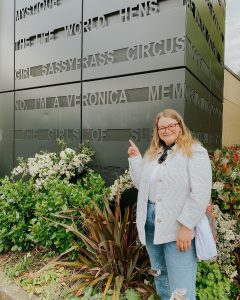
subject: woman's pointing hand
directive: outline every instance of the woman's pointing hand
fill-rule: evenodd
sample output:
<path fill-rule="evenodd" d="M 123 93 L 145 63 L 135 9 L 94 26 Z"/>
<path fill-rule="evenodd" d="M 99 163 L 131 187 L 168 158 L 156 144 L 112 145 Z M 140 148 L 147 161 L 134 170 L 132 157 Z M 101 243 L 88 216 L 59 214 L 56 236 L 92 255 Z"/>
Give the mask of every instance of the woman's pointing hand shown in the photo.
<path fill-rule="evenodd" d="M 129 140 L 130 146 L 128 149 L 128 154 L 130 157 L 134 157 L 139 155 L 140 153 L 140 152 L 138 148 L 132 141 L 133 140 Z"/>

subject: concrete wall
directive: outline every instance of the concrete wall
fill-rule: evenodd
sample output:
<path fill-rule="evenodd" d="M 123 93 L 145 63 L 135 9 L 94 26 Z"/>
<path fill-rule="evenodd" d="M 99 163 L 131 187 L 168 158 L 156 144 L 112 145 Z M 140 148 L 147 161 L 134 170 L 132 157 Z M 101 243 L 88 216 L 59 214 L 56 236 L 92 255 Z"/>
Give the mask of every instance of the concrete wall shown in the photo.
<path fill-rule="evenodd" d="M 229 70 L 225 67 L 224 76 L 224 93 L 223 116 L 223 121 L 222 140 L 222 144 L 225 146 L 233 144 L 240 144 L 240 79 L 236 76 Z"/>

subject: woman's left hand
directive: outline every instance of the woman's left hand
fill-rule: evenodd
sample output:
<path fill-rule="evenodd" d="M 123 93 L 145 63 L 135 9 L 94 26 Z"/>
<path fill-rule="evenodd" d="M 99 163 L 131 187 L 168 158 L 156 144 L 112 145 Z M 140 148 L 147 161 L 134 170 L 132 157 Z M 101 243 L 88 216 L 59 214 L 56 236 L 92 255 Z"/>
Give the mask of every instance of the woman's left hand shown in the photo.
<path fill-rule="evenodd" d="M 178 251 L 186 251 L 190 250 L 191 246 L 192 236 L 192 230 L 188 228 L 183 225 L 181 225 L 179 230 L 176 242 L 176 247 Z"/>

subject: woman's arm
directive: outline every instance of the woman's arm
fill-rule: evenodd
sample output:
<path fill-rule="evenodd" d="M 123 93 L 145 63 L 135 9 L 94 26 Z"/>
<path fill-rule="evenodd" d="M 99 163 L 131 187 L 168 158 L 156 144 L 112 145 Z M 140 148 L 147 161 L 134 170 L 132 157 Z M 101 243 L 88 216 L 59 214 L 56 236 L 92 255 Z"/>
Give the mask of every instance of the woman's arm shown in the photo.
<path fill-rule="evenodd" d="M 140 154 L 137 156 L 133 157 L 129 157 L 128 159 L 129 163 L 129 167 L 130 175 L 135 187 L 138 189 L 139 189 L 140 180 L 141 174 L 142 169 L 143 161 L 141 154 Z"/>
<path fill-rule="evenodd" d="M 129 169 L 131 178 L 136 188 L 139 189 L 140 179 L 141 175 L 142 163 L 142 157 L 140 152 L 138 148 L 132 141 L 133 140 L 129 140 L 130 146 L 128 149 L 129 159 L 128 157 L 129 163 Z"/>
<path fill-rule="evenodd" d="M 188 162 L 188 170 L 190 185 L 190 193 L 186 201 L 182 211 L 180 215 L 177 220 L 183 225 L 188 228 L 192 230 L 199 222 L 204 215 L 211 195 L 212 181 L 212 173 L 210 161 L 208 154 L 206 149 L 199 144 L 195 144 L 197 145 L 193 145 L 193 153 Z"/>

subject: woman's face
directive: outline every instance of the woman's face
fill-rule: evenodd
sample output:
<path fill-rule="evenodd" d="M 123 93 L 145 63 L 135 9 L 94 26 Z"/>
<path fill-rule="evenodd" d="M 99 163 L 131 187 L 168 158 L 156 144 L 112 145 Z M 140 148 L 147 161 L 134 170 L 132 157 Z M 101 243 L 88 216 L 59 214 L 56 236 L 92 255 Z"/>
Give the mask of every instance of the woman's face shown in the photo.
<path fill-rule="evenodd" d="M 174 144 L 180 133 L 181 129 L 181 128 L 177 120 L 173 119 L 174 118 L 161 117 L 158 121 L 157 127 L 158 131 L 159 138 L 163 141 L 164 141 L 166 145 L 169 145 Z"/>

